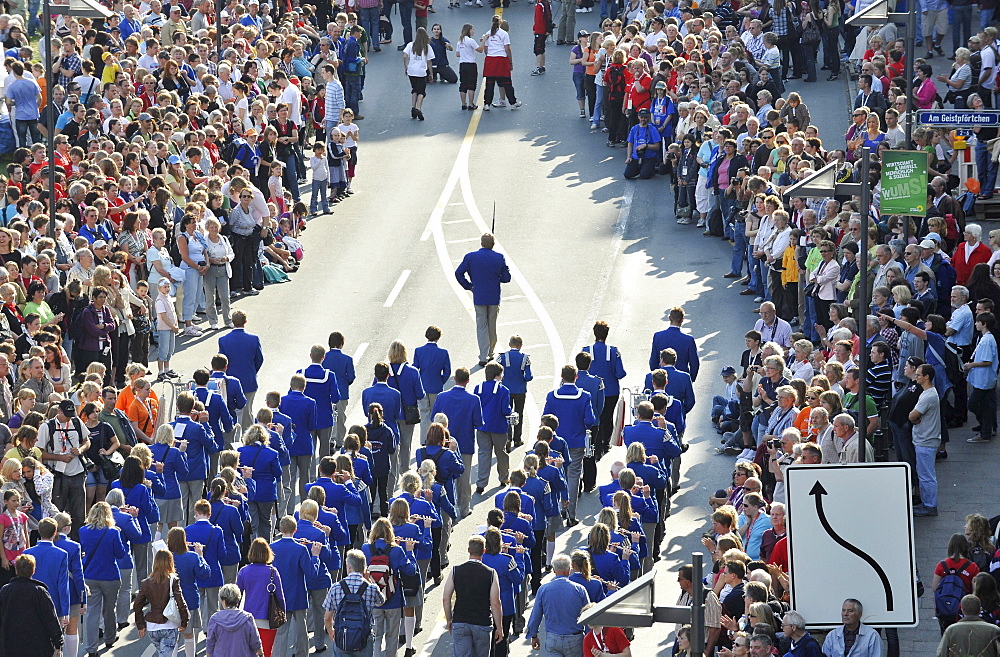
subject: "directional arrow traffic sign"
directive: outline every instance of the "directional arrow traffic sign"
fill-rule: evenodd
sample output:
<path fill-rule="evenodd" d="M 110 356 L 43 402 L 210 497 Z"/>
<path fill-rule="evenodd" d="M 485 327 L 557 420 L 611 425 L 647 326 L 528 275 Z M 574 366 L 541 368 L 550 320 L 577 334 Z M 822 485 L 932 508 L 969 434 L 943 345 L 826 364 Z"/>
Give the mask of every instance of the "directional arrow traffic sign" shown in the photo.
<path fill-rule="evenodd" d="M 909 467 L 906 463 L 870 463 L 851 465 L 803 465 L 790 467 L 785 475 L 788 505 L 788 545 L 792 607 L 802 613 L 809 626 L 826 627 L 841 625 L 841 604 L 847 597 L 861 600 L 864 610 L 862 621 L 866 624 L 881 627 L 913 626 L 917 624 L 916 582 Z"/>

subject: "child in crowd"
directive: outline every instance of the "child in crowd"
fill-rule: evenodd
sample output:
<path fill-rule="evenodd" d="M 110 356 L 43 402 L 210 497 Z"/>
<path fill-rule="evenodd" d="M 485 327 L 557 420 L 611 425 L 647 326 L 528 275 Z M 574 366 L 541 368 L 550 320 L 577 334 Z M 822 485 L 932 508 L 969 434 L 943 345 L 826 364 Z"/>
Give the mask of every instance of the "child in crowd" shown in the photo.
<path fill-rule="evenodd" d="M 337 129 L 332 133 L 328 155 L 328 163 L 330 175 L 331 203 L 338 203 L 345 197 L 348 182 L 347 171 L 347 153 L 344 147 L 345 135 Z"/>
<path fill-rule="evenodd" d="M 313 146 L 313 155 L 310 159 L 310 167 L 312 171 L 311 193 L 309 215 L 317 215 L 321 201 L 323 214 L 330 214 L 330 207 L 327 196 L 327 187 L 330 181 L 330 170 L 326 156 L 326 145 L 321 141 L 316 141 Z"/>
<path fill-rule="evenodd" d="M 170 360 L 175 350 L 175 339 L 178 328 L 177 318 L 174 300 L 171 294 L 171 282 L 167 277 L 159 280 L 155 305 L 158 343 L 157 356 L 158 375 L 156 381 L 161 381 L 167 378 L 173 372 L 170 368 Z"/>
<path fill-rule="evenodd" d="M 347 153 L 346 161 L 347 159 L 346 184 L 345 195 L 350 195 L 354 193 L 350 188 L 353 179 L 355 175 L 355 170 L 357 159 L 357 147 L 359 140 L 359 129 L 357 124 L 353 124 L 354 114 L 349 108 L 344 110 L 342 117 L 342 122 L 338 125 L 338 129 L 344 136 L 343 146 Z"/>

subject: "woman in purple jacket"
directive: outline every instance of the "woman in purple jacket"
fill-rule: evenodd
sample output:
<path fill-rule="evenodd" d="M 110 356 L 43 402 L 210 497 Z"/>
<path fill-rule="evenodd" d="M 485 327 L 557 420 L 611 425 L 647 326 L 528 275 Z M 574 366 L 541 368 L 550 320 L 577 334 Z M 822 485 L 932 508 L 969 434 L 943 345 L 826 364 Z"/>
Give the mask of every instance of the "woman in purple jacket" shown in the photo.
<path fill-rule="evenodd" d="M 84 366 L 92 362 L 101 362 L 106 366 L 105 385 L 110 385 L 110 379 L 112 368 L 112 335 L 117 333 L 117 327 L 110 310 L 106 305 L 108 292 L 105 288 L 95 287 L 92 294 L 92 302 L 80 313 L 81 330 L 79 336 L 74 336 L 77 340 L 74 351 L 77 355 L 77 363 Z"/>
<path fill-rule="evenodd" d="M 240 570 L 237 577 L 237 586 L 245 595 L 244 610 L 254 618 L 263 648 L 264 657 L 270 657 L 276 632 L 276 628 L 271 630 L 268 621 L 268 603 L 270 591 L 274 590 L 284 606 L 284 598 L 279 571 L 271 565 L 274 558 L 273 552 L 265 539 L 260 537 L 254 539 L 249 549 L 248 558 L 249 563 Z"/>
<path fill-rule="evenodd" d="M 252 614 L 238 608 L 243 597 L 239 586 L 232 584 L 226 584 L 221 589 L 219 595 L 220 609 L 209 620 L 207 632 L 206 647 L 207 654 L 213 657 L 244 657 L 249 654 L 258 655 L 263 653 L 261 638 L 255 625 L 255 619 Z"/>

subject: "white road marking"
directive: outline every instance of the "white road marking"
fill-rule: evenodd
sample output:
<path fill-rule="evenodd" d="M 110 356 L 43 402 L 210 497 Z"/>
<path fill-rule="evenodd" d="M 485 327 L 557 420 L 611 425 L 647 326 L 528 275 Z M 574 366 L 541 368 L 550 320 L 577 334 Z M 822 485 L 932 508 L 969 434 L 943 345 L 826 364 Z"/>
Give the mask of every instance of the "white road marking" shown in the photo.
<path fill-rule="evenodd" d="M 446 625 L 444 613 L 441 611 L 436 619 L 433 630 L 424 643 L 419 653 L 419 657 L 431 657 L 440 639 L 446 632 Z"/>
<path fill-rule="evenodd" d="M 464 223 L 468 223 L 473 220 L 467 218 L 463 219 L 444 221 L 440 222 L 444 225 L 451 225 Z M 452 204 L 449 204 L 449 206 L 454 205 L 462 205 L 462 203 L 456 203 Z"/>
<path fill-rule="evenodd" d="M 523 295 L 515 294 L 516 295 L 504 296 L 500 299 L 503 301 L 507 301 L 521 299 L 527 298 Z"/>
<path fill-rule="evenodd" d="M 370 343 L 365 342 L 360 344 L 359 344 L 357 348 L 352 357 L 355 365 L 357 365 Z"/>
<path fill-rule="evenodd" d="M 473 237 L 469 238 L 465 238 L 452 240 L 447 240 L 446 244 L 454 244 L 465 243 L 478 242 L 480 239 L 480 237 Z"/>
<path fill-rule="evenodd" d="M 529 350 L 540 348 L 549 346 L 545 343 L 541 343 L 539 344 L 529 345 L 522 347 L 521 352 L 529 352 Z"/>
<path fill-rule="evenodd" d="M 390 293 L 383 306 L 387 308 L 391 307 L 398 296 L 411 273 L 411 270 L 404 270 L 400 275 L 400 276 Z"/>
<path fill-rule="evenodd" d="M 535 318 L 529 318 L 531 319 L 516 320 L 504 322 L 498 322 L 497 326 L 509 326 L 523 324 L 538 322 L 539 320 Z"/>

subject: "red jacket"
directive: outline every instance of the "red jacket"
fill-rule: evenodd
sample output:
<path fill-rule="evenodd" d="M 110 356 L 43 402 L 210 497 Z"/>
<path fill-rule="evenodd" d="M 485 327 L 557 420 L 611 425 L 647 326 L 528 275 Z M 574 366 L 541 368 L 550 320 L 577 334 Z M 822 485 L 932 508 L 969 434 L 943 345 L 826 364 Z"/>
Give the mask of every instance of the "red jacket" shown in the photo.
<path fill-rule="evenodd" d="M 536 35 L 545 35 L 549 34 L 549 30 L 548 25 L 551 19 L 551 10 L 548 0 L 542 0 L 536 3 L 534 10 L 533 33 Z"/>
<path fill-rule="evenodd" d="M 981 240 L 973 250 L 970 257 L 966 260 L 966 243 L 964 242 L 958 244 L 952 257 L 952 264 L 956 272 L 958 285 L 965 285 L 969 278 L 975 265 L 981 263 L 987 263 L 992 255 L 992 251 Z"/>

